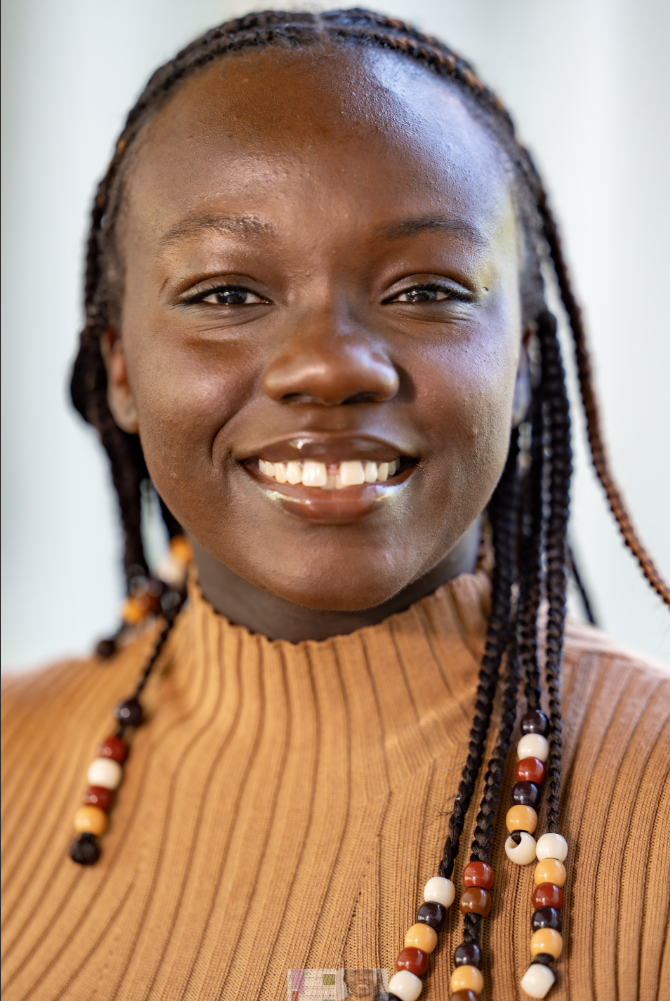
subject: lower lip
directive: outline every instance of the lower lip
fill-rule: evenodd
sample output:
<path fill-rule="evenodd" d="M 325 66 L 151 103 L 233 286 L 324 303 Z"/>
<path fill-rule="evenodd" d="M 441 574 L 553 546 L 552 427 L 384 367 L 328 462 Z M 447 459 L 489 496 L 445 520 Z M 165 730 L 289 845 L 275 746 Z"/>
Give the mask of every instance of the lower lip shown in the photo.
<path fill-rule="evenodd" d="M 302 485 L 280 484 L 260 473 L 258 469 L 244 465 L 244 469 L 257 486 L 274 502 L 279 503 L 286 512 L 306 521 L 319 524 L 342 525 L 358 521 L 370 514 L 382 504 L 397 495 L 410 478 L 416 467 L 412 467 L 400 473 L 391 480 L 383 483 L 356 485 L 337 490 L 325 490 L 321 488 L 310 488 Z"/>

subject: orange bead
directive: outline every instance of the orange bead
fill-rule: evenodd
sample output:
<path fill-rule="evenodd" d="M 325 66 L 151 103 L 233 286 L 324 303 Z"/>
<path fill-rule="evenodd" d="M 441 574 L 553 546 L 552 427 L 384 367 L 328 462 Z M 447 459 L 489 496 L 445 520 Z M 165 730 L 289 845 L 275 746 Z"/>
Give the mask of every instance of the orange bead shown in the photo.
<path fill-rule="evenodd" d="M 486 917 L 490 911 L 492 902 L 491 897 L 486 889 L 479 887 L 472 887 L 464 891 L 461 896 L 459 904 L 459 908 L 462 914 L 475 913 Z"/>
<path fill-rule="evenodd" d="M 451 989 L 454 992 L 465 990 L 470 990 L 477 994 L 481 993 L 484 985 L 482 973 L 477 967 L 470 965 L 464 965 L 456 967 L 452 974 L 450 983 Z"/>
<path fill-rule="evenodd" d="M 538 819 L 536 811 L 531 806 L 515 805 L 508 810 L 506 817 L 506 825 L 509 832 L 520 831 L 525 831 L 531 834 L 536 830 Z"/>
<path fill-rule="evenodd" d="M 123 620 L 127 625 L 132 626 L 137 625 L 146 618 L 150 610 L 141 599 L 143 596 L 133 597 L 127 599 L 123 606 L 122 613 Z"/>
<path fill-rule="evenodd" d="M 193 559 L 193 555 L 191 547 L 187 539 L 184 535 L 179 535 L 173 537 L 170 541 L 169 546 L 172 557 L 178 562 L 183 564 L 187 564 L 191 563 Z"/>
<path fill-rule="evenodd" d="M 566 870 L 563 863 L 555 859 L 551 859 L 547 858 L 539 862 L 535 868 L 534 877 L 534 881 L 537 886 L 544 883 L 550 883 L 561 888 L 564 884 L 566 879 Z"/>
<path fill-rule="evenodd" d="M 436 931 L 427 924 L 417 923 L 409 928 L 405 936 L 404 943 L 405 947 L 412 947 L 420 950 L 426 953 L 432 953 L 437 945 L 438 937 Z"/>
<path fill-rule="evenodd" d="M 85 805 L 80 807 L 76 812 L 74 822 L 75 830 L 101 836 L 105 831 L 107 827 L 107 816 L 105 812 L 97 807 Z"/>
<path fill-rule="evenodd" d="M 563 944 L 562 936 L 557 930 L 549 928 L 544 928 L 536 930 L 531 938 L 530 944 L 530 948 L 532 956 L 536 956 L 540 954 L 547 954 L 557 958 L 561 955 Z"/>
<path fill-rule="evenodd" d="M 492 867 L 485 862 L 477 861 L 471 861 L 465 867 L 463 871 L 462 880 L 465 887 L 481 887 L 489 890 L 493 885 L 494 881 L 494 872 Z"/>

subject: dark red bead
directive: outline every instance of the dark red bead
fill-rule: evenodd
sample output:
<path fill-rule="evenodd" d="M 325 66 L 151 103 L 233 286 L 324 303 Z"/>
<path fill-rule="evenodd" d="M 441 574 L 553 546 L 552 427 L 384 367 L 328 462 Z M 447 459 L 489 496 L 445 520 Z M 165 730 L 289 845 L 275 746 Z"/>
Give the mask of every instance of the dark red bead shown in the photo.
<path fill-rule="evenodd" d="M 425 972 L 428 964 L 429 954 L 415 947 L 405 947 L 399 954 L 396 961 L 396 968 L 398 971 L 403 970 L 407 970 L 420 978 Z"/>
<path fill-rule="evenodd" d="M 544 907 L 552 907 L 560 910 L 563 906 L 564 902 L 564 898 L 563 889 L 552 883 L 543 883 L 535 887 L 532 899 L 534 909 L 538 909 Z"/>
<path fill-rule="evenodd" d="M 107 812 L 111 807 L 114 796 L 114 791 L 100 786 L 93 786 L 86 789 L 81 802 L 85 805 L 95 806 Z"/>
<path fill-rule="evenodd" d="M 515 784 L 512 790 L 511 797 L 511 802 L 515 805 L 521 805 L 536 808 L 539 803 L 541 796 L 541 789 L 535 782 L 523 781 Z"/>
<path fill-rule="evenodd" d="M 546 736 L 549 730 L 549 721 L 545 714 L 538 710 L 528 712 L 522 717 L 521 724 L 521 731 L 523 734 L 536 733 Z"/>
<path fill-rule="evenodd" d="M 456 992 L 451 995 L 451 1001 L 478 1001 L 477 995 L 471 990 L 462 989 Z"/>
<path fill-rule="evenodd" d="M 545 776 L 545 767 L 542 761 L 533 757 L 528 757 L 517 762 L 515 772 L 516 782 L 529 781 L 539 784 L 543 783 Z"/>
<path fill-rule="evenodd" d="M 485 889 L 489 889 L 493 886 L 494 880 L 494 872 L 492 867 L 485 862 L 475 861 L 471 861 L 464 867 L 462 879 L 463 883 L 466 887 L 481 887 Z"/>
<path fill-rule="evenodd" d="M 127 757 L 129 749 L 127 742 L 120 737 L 115 735 L 111 735 L 104 739 L 102 743 L 98 746 L 97 757 L 110 758 L 122 765 Z"/>
<path fill-rule="evenodd" d="M 423 923 L 428 925 L 436 931 L 441 931 L 446 921 L 447 915 L 447 910 L 441 903 L 434 901 L 430 901 L 422 904 L 417 913 L 417 923 Z"/>
<path fill-rule="evenodd" d="M 96 837 L 88 833 L 82 833 L 79 837 L 70 844 L 69 853 L 72 860 L 77 863 L 83 865 L 92 865 L 97 861 L 100 855 L 100 850 Z"/>
<path fill-rule="evenodd" d="M 115 710 L 115 716 L 118 721 L 126 726 L 138 727 L 143 721 L 143 710 L 141 705 L 137 699 L 131 698 L 118 704 Z"/>
<path fill-rule="evenodd" d="M 454 953 L 454 966 L 471 965 L 480 968 L 482 959 L 481 949 L 476 942 L 462 942 L 456 949 Z"/>
<path fill-rule="evenodd" d="M 562 924 L 562 916 L 560 911 L 554 907 L 548 906 L 543 906 L 534 911 L 531 920 L 531 924 L 533 931 L 544 928 L 548 928 L 556 930 L 560 932 Z"/>

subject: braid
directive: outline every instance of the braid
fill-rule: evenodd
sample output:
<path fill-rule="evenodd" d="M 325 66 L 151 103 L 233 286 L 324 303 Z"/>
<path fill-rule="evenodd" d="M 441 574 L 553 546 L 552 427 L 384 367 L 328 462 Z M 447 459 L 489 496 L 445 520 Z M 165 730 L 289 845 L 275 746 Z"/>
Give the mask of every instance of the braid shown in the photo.
<path fill-rule="evenodd" d="M 492 576 L 492 607 L 489 619 L 485 652 L 481 664 L 475 707 L 475 715 L 470 734 L 468 754 L 450 820 L 448 834 L 439 868 L 440 875 L 450 878 L 459 848 L 460 839 L 484 753 L 501 662 L 507 642 L 514 575 L 514 549 L 516 493 L 516 467 L 518 451 L 518 436 L 514 435 L 503 475 L 490 504 L 490 513 L 495 561 Z"/>

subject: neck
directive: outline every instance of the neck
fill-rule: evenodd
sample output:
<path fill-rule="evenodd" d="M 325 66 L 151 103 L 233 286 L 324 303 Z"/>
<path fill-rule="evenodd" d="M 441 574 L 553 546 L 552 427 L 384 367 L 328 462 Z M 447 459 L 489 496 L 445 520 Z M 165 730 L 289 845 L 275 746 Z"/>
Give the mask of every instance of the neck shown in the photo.
<path fill-rule="evenodd" d="M 453 548 L 429 571 L 383 603 L 372 608 L 352 611 L 332 611 L 316 610 L 293 603 L 275 594 L 261 590 L 248 582 L 212 556 L 190 536 L 203 595 L 218 613 L 223 615 L 231 622 L 272 639 L 281 639 L 296 643 L 305 640 L 323 640 L 333 636 L 347 634 L 366 626 L 377 624 L 389 616 L 402 611 L 418 600 L 436 590 L 441 584 L 463 573 L 472 573 L 476 566 L 480 535 L 480 523 L 478 519 Z"/>

